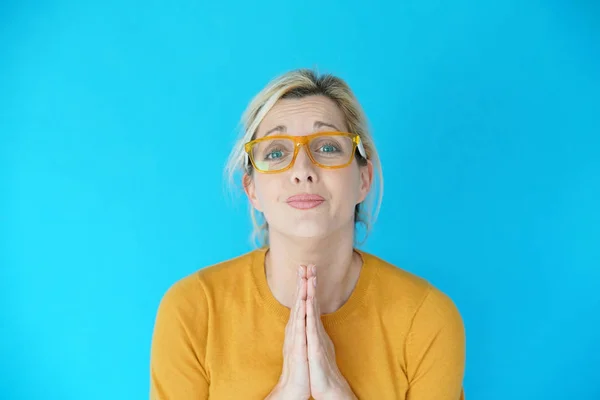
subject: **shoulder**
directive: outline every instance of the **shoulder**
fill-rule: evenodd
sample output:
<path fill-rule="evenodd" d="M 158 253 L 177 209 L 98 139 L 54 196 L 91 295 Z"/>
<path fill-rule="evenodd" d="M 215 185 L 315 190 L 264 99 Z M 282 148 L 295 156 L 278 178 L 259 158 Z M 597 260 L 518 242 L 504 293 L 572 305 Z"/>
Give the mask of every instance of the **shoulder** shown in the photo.
<path fill-rule="evenodd" d="M 384 295 L 391 300 L 396 298 L 400 298 L 404 304 L 410 304 L 415 307 L 418 305 L 431 289 L 432 285 L 424 278 L 417 275 L 395 265 L 373 254 L 362 251 L 359 251 L 363 258 L 365 266 L 371 269 L 373 290 Z"/>
<path fill-rule="evenodd" d="M 239 289 L 241 285 L 251 279 L 251 268 L 254 257 L 259 250 L 255 250 L 230 259 L 211 265 L 203 267 L 179 279 L 168 287 L 161 300 L 161 307 L 166 308 L 173 308 L 189 310 L 205 307 L 208 301 L 217 293 L 231 292 L 233 290 Z"/>
<path fill-rule="evenodd" d="M 417 314 L 424 315 L 431 321 L 436 320 L 443 325 L 449 321 L 460 322 L 461 318 L 457 307 L 453 300 L 444 292 L 422 277 L 390 263 L 387 261 L 372 254 L 360 251 L 364 260 L 373 270 L 372 292 L 384 302 L 383 306 L 396 312 L 400 309 L 404 311 L 406 317 L 413 319 Z"/>

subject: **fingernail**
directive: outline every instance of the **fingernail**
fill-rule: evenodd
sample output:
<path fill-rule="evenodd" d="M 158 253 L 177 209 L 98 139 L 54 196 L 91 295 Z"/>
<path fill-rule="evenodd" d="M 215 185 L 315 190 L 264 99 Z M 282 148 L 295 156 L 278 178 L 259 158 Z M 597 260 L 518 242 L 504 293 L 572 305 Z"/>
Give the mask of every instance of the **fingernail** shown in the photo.
<path fill-rule="evenodd" d="M 316 274 L 316 267 L 313 265 L 311 268 L 313 275 Z"/>
<path fill-rule="evenodd" d="M 314 276 L 313 281 L 313 285 L 316 289 L 317 283 L 317 278 L 318 277 Z"/>
<path fill-rule="evenodd" d="M 302 268 L 300 265 L 298 268 L 298 276 L 301 277 L 302 275 Z"/>

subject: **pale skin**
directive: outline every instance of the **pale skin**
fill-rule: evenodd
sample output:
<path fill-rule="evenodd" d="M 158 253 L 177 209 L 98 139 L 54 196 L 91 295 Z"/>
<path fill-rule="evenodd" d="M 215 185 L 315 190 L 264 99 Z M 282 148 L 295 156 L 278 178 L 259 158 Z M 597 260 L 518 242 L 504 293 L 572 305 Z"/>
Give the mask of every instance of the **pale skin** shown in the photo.
<path fill-rule="evenodd" d="M 276 174 L 261 174 L 254 171 L 252 176 L 244 175 L 245 191 L 253 207 L 264 214 L 269 226 L 269 248 L 265 261 L 265 271 L 270 290 L 280 303 L 290 308 L 290 318 L 286 327 L 284 343 L 284 364 L 280 380 L 268 398 L 303 399 L 356 399 L 349 385 L 337 367 L 334 346 L 323 325 L 320 316 L 337 311 L 349 298 L 357 282 L 362 266 L 361 258 L 354 251 L 354 207 L 363 201 L 370 190 L 373 178 L 373 167 L 370 161 L 364 166 L 359 166 L 355 158 L 348 167 L 331 170 L 320 168 L 312 163 L 302 148 L 292 169 Z M 323 96 L 311 96 L 303 98 L 279 100 L 262 121 L 257 131 L 256 139 L 274 132 L 298 136 L 308 135 L 320 131 L 348 131 L 343 113 L 333 101 Z M 318 194 L 326 200 L 318 207 L 306 210 L 293 209 L 286 201 L 288 197 L 300 193 Z"/>

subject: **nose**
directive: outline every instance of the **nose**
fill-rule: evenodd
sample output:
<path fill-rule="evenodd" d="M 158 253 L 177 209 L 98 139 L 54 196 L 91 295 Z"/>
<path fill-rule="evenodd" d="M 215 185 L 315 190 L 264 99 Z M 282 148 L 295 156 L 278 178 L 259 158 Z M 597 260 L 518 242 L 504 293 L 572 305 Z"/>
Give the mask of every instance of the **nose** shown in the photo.
<path fill-rule="evenodd" d="M 297 184 L 306 183 L 304 182 L 316 183 L 318 179 L 317 170 L 315 165 L 313 164 L 308 155 L 305 146 L 300 146 L 303 147 L 299 149 L 296 159 L 293 166 L 291 175 L 292 183 Z"/>

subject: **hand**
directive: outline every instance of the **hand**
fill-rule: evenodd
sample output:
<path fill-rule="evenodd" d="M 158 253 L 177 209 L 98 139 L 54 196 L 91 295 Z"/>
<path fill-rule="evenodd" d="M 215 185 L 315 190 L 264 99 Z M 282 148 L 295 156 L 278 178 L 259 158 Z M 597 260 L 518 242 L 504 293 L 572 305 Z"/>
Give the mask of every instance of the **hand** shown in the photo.
<path fill-rule="evenodd" d="M 336 361 L 334 345 L 324 328 L 321 319 L 321 314 L 319 304 L 317 297 L 317 287 L 316 266 L 310 265 L 308 271 L 308 283 L 306 305 L 306 328 L 309 372 L 310 376 L 310 393 L 315 400 L 328 399 L 357 399 L 348 383 L 338 368 Z"/>
<path fill-rule="evenodd" d="M 297 285 L 293 305 L 290 311 L 290 316 L 285 329 L 285 334 L 283 350 L 283 366 L 281 375 L 279 381 L 267 399 L 289 399 L 294 400 L 299 399 L 304 400 L 309 399 L 310 395 L 309 373 L 307 355 L 306 318 L 307 274 L 305 266 L 300 266 L 298 272 Z"/>

